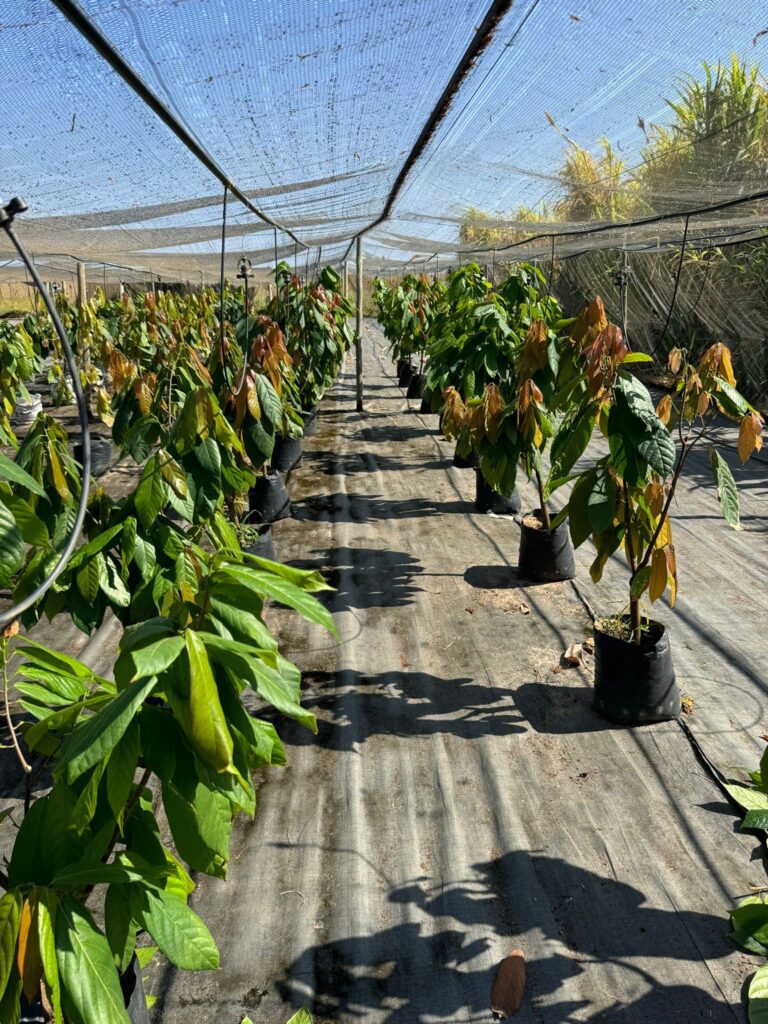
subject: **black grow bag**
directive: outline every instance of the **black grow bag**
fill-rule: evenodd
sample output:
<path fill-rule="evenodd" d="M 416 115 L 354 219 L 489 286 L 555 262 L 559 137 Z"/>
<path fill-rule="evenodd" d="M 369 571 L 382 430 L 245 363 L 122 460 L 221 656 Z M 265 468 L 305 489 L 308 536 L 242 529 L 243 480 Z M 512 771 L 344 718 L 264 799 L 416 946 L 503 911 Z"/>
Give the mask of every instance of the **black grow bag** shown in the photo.
<path fill-rule="evenodd" d="M 419 410 L 419 414 L 432 414 L 431 401 L 426 397 L 422 397 L 422 398 Z"/>
<path fill-rule="evenodd" d="M 314 436 L 317 431 L 319 410 L 317 404 L 310 409 L 306 410 L 302 410 L 303 426 L 303 431 L 304 437 Z"/>
<path fill-rule="evenodd" d="M 298 464 L 302 455 L 302 438 L 296 437 L 286 437 L 278 436 L 275 440 L 274 448 L 270 461 L 272 470 L 283 472 L 288 472 Z"/>
<path fill-rule="evenodd" d="M 400 376 L 406 368 L 410 369 L 411 365 L 409 359 L 398 359 L 396 365 L 395 376 L 399 379 Z"/>
<path fill-rule="evenodd" d="M 267 475 L 257 477 L 255 485 L 249 492 L 249 510 L 254 520 L 263 523 L 270 523 L 291 516 L 291 504 L 289 496 L 282 478 L 278 472 L 271 472 Z"/>
<path fill-rule="evenodd" d="M 515 515 L 521 511 L 521 499 L 515 486 L 509 496 L 503 496 L 495 491 L 484 478 L 480 469 L 476 469 L 476 495 L 475 506 L 478 511 L 485 513 L 491 511 L 497 514 Z"/>
<path fill-rule="evenodd" d="M 409 399 L 415 399 L 420 398 L 424 389 L 424 378 L 422 373 L 414 372 L 411 377 L 408 387 L 406 397 Z"/>
<path fill-rule="evenodd" d="M 619 724 L 635 724 L 673 720 L 681 714 L 681 695 L 676 683 L 669 638 L 664 626 L 650 619 L 643 631 L 642 643 L 638 644 L 602 632 L 596 627 L 594 631 L 595 649 L 594 708 L 602 717 Z"/>
<path fill-rule="evenodd" d="M 274 541 L 271 525 L 266 525 L 258 529 L 258 540 L 247 546 L 243 550 L 256 556 L 274 561 L 276 561 Z"/>
<path fill-rule="evenodd" d="M 91 445 L 91 476 L 100 477 L 110 469 L 113 447 L 111 440 L 107 438 L 92 437 L 90 441 Z M 82 466 L 83 458 L 83 450 L 82 441 L 74 442 L 73 449 L 74 459 Z"/>
<path fill-rule="evenodd" d="M 413 373 L 413 369 L 410 364 L 406 364 L 398 374 L 398 385 L 402 390 L 409 386 Z"/>
<path fill-rule="evenodd" d="M 576 575 L 574 553 L 570 537 L 567 519 L 552 530 L 530 526 L 523 521 L 521 525 L 521 533 L 518 564 L 518 573 L 522 578 L 535 582 L 553 582 L 571 579 Z M 531 514 L 538 518 L 541 510 L 537 509 Z"/>

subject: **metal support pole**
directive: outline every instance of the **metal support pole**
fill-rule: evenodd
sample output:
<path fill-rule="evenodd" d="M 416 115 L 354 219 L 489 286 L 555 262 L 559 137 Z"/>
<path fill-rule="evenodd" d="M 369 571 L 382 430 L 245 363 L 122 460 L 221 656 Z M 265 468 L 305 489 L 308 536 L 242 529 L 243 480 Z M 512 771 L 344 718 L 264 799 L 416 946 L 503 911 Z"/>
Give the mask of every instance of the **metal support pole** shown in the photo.
<path fill-rule="evenodd" d="M 357 397 L 356 408 L 359 413 L 363 411 L 362 327 L 363 313 L 363 240 L 359 235 L 356 242 L 356 336 L 355 340 L 356 346 L 356 377 Z"/>
<path fill-rule="evenodd" d="M 349 299 L 349 269 L 348 262 L 345 260 L 343 263 L 343 270 L 342 274 L 343 284 L 343 292 L 345 299 Z"/>
<path fill-rule="evenodd" d="M 81 262 L 77 262 L 77 304 L 80 309 L 87 303 L 86 278 L 86 271 L 85 264 Z"/>

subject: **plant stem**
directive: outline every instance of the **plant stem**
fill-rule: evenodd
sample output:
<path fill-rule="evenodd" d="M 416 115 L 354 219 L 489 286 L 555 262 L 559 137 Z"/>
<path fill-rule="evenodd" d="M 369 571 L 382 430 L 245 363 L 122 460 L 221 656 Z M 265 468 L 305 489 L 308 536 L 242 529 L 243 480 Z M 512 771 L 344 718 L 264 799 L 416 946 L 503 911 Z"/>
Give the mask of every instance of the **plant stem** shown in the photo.
<path fill-rule="evenodd" d="M 627 556 L 631 566 L 630 589 L 638 570 L 631 528 L 631 509 L 628 485 L 624 481 L 623 488 L 625 511 L 625 543 Z M 633 642 L 639 645 L 641 638 L 641 615 L 639 598 L 633 598 L 630 591 L 629 607 L 630 611 L 630 622 Z"/>
<path fill-rule="evenodd" d="M 541 513 L 544 526 L 547 531 L 551 530 L 551 519 L 544 495 L 544 483 L 541 474 L 538 469 L 534 467 L 534 472 L 539 493 Z"/>
<path fill-rule="evenodd" d="M 7 669 L 8 640 L 3 638 L 0 650 L 0 657 L 2 660 L 2 674 L 4 705 L 5 717 L 13 745 L 18 759 L 24 772 L 29 775 L 33 770 L 26 760 L 21 750 L 14 725 L 12 719 L 10 708 L 9 691 L 9 683 Z"/>

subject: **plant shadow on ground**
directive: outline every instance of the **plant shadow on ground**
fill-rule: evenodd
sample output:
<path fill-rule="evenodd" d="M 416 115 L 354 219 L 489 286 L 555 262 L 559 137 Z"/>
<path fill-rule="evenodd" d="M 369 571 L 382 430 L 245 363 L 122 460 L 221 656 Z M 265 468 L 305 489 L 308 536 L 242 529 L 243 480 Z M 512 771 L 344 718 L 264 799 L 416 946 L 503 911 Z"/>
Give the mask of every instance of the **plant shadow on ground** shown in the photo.
<path fill-rule="evenodd" d="M 446 679 L 422 672 L 393 671 L 367 676 L 351 669 L 336 673 L 326 672 L 305 673 L 302 706 L 319 715 L 317 737 L 294 723 L 279 722 L 280 734 L 287 746 L 319 744 L 328 750 L 354 751 L 369 738 L 376 735 L 410 738 L 437 735 L 451 735 L 462 739 L 473 740 L 488 736 L 508 736 L 527 732 L 526 724 L 512 702 L 513 691 L 479 683 L 469 677 Z"/>
<path fill-rule="evenodd" d="M 716 989 L 706 962 L 729 955 L 733 948 L 727 936 L 727 923 L 721 916 L 690 911 L 671 911 L 644 906 L 646 898 L 640 889 L 533 850 L 513 852 L 472 866 L 472 878 L 456 882 L 423 877 L 398 888 L 372 864 L 372 870 L 390 886 L 389 900 L 424 916 L 380 931 L 309 946 L 288 968 L 277 986 L 280 996 L 295 1007 L 306 1005 L 319 1020 L 375 1019 L 391 1024 L 415 1024 L 472 1018 L 489 1011 L 490 992 L 497 963 L 514 946 L 527 947 L 526 935 L 542 936 L 546 945 L 568 949 L 528 961 L 525 999 L 516 1019 L 522 1022 L 618 1024 L 703 1020 L 733 1024 L 733 1007 L 693 984 L 664 985 L 656 976 L 655 964 L 665 961 L 698 963 L 709 988 Z M 607 986 L 616 994 L 606 999 L 611 1005 L 595 1006 L 581 994 L 596 991 L 605 996 Z M 575 994 L 557 992 L 580 975 L 586 975 Z M 307 986 L 315 991 L 308 1001 Z"/>
<path fill-rule="evenodd" d="M 419 471 L 445 469 L 448 464 L 447 459 L 426 461 L 415 455 L 409 459 L 397 458 L 379 454 L 374 455 L 366 452 L 357 452 L 344 455 L 333 451 L 312 450 L 304 453 L 304 463 L 311 466 L 312 471 L 327 476 L 336 476 L 389 471 L 398 472 L 413 470 Z"/>
<path fill-rule="evenodd" d="M 437 502 L 422 498 L 391 500 L 379 496 L 357 495 L 340 492 L 328 495 L 311 496 L 292 501 L 293 518 L 300 521 L 345 522 L 364 523 L 374 521 L 427 517 L 458 513 L 463 514 L 473 510 L 473 502 L 459 500 L 444 502 Z"/>
<path fill-rule="evenodd" d="M 292 560 L 289 564 L 297 568 L 320 571 L 327 583 L 334 588 L 334 592 L 322 592 L 317 595 L 332 612 L 370 608 L 395 608 L 414 603 L 414 596 L 422 590 L 413 581 L 423 570 L 420 561 L 406 552 L 364 547 L 334 547 L 310 552 L 315 558 Z"/>
<path fill-rule="evenodd" d="M 387 445 L 415 439 L 433 434 L 432 427 L 385 424 L 381 426 L 370 426 L 359 429 L 354 436 L 353 441 Z"/>

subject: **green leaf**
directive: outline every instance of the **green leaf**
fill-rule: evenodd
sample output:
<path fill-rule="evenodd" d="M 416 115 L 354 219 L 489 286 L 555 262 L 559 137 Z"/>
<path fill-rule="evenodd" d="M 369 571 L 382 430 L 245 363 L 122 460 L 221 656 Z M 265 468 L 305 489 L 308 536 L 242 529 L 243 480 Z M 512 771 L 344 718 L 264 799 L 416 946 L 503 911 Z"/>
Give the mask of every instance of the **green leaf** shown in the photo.
<path fill-rule="evenodd" d="M 274 388 L 264 374 L 256 373 L 255 379 L 257 394 L 263 417 L 274 428 L 282 421 L 282 403 Z"/>
<path fill-rule="evenodd" d="M 98 534 L 87 543 L 78 548 L 68 563 L 68 567 L 70 570 L 78 567 L 93 556 L 110 546 L 112 542 L 123 530 L 123 524 L 119 523 Z"/>
<path fill-rule="evenodd" d="M 157 679 L 153 677 L 146 682 L 132 684 L 111 700 L 108 705 L 76 729 L 64 743 L 60 761 L 57 767 L 57 775 L 65 770 L 70 783 L 109 754 L 123 736 L 144 699 L 150 694 L 157 684 Z"/>
<path fill-rule="evenodd" d="M 768 963 L 759 968 L 751 980 L 748 991 L 749 1002 L 748 1007 L 748 1015 L 750 1024 L 768 1024 Z"/>
<path fill-rule="evenodd" d="M 110 557 L 105 558 L 99 554 L 97 561 L 99 572 L 99 585 L 101 590 L 113 604 L 121 608 L 127 608 L 131 602 L 131 596 L 126 588 L 114 563 Z"/>
<path fill-rule="evenodd" d="M 220 479 L 221 467 L 221 456 L 218 445 L 214 438 L 209 437 L 194 449 L 193 454 L 195 459 L 206 475 L 217 481 Z"/>
<path fill-rule="evenodd" d="M 613 479 L 609 472 L 605 471 L 597 474 L 595 481 L 588 498 L 587 507 L 587 516 L 592 532 L 601 532 L 607 530 L 611 527 L 616 509 L 616 487 Z"/>
<path fill-rule="evenodd" d="M 150 529 L 163 508 L 167 500 L 166 486 L 157 455 L 153 455 L 146 463 L 134 495 L 134 503 L 141 523 L 146 530 Z"/>
<path fill-rule="evenodd" d="M 134 719 L 121 739 L 112 750 L 107 763 L 107 799 L 118 826 L 122 831 L 123 816 L 127 802 L 133 789 L 134 779 L 140 748 L 140 741 L 138 720 Z"/>
<path fill-rule="evenodd" d="M 30 504 L 18 495 L 14 494 L 5 499 L 5 503 L 14 518 L 23 540 L 27 544 L 39 547 L 44 547 L 48 545 L 50 540 L 46 525 L 36 514 Z"/>
<path fill-rule="evenodd" d="M 220 965 L 219 953 L 209 931 L 198 916 L 182 901 L 159 891 L 131 887 L 129 898 L 133 915 L 141 927 L 149 933 L 167 959 L 178 968 L 193 971 L 218 969 Z"/>
<path fill-rule="evenodd" d="M 287 1024 L 312 1024 L 312 1019 L 307 1009 L 303 1008 L 291 1017 Z"/>
<path fill-rule="evenodd" d="M 177 659 L 185 647 L 185 638 L 177 633 L 160 639 L 145 646 L 131 649 L 129 655 L 134 667 L 133 681 L 153 675 L 159 675 Z"/>
<path fill-rule="evenodd" d="M 8 892 L 0 900 L 0 995 L 4 992 L 9 980 L 15 961 L 16 944 L 19 931 L 23 898 L 19 892 Z"/>
<path fill-rule="evenodd" d="M 748 788 L 743 786 L 729 784 L 724 787 L 731 797 L 741 806 L 747 810 L 752 811 L 768 811 L 768 794 L 760 790 Z"/>
<path fill-rule="evenodd" d="M 184 635 L 189 664 L 189 736 L 201 758 L 217 771 L 224 771 L 231 766 L 233 749 L 232 740 L 221 705 L 216 685 L 203 641 L 200 636 L 188 629 Z"/>
<path fill-rule="evenodd" d="M 104 935 L 98 930 L 86 909 L 72 897 L 65 895 L 60 902 L 55 919 L 56 949 L 65 1013 L 72 1024 L 130 1024 L 111 951 Z"/>
<path fill-rule="evenodd" d="M 47 889 L 40 889 L 38 893 L 37 916 L 38 937 L 46 987 L 53 1010 L 54 1024 L 63 1024 L 63 1018 L 61 1004 L 61 992 L 56 952 L 54 926 L 58 901 L 56 895 Z"/>
<path fill-rule="evenodd" d="M 138 927 L 132 918 L 127 894 L 123 885 L 110 885 L 107 890 L 104 905 L 104 914 L 105 932 L 117 969 L 122 972 L 126 970 L 134 952 Z"/>
<path fill-rule="evenodd" d="M 764 810 L 749 810 L 740 824 L 742 829 L 760 829 L 768 832 L 768 809 Z"/>
<path fill-rule="evenodd" d="M 101 575 L 101 569 L 99 563 L 101 556 L 97 555 L 86 562 L 76 571 L 76 581 L 78 589 L 87 602 L 94 603 L 98 594 Z"/>
<path fill-rule="evenodd" d="M 630 595 L 632 599 L 639 600 L 648 587 L 650 581 L 652 569 L 647 566 L 638 571 L 632 579 L 630 587 Z"/>
<path fill-rule="evenodd" d="M 0 585 L 8 585 L 21 567 L 24 559 L 24 544 L 22 536 L 13 516 L 4 503 L 0 500 Z"/>
<path fill-rule="evenodd" d="M 12 483 L 20 486 L 30 491 L 40 497 L 46 498 L 46 493 L 42 485 L 35 480 L 31 475 L 2 453 L 0 453 L 0 476 Z"/>
<path fill-rule="evenodd" d="M 338 635 L 333 619 L 329 611 L 318 601 L 305 593 L 286 579 L 265 570 L 256 570 L 243 565 L 228 564 L 219 570 L 217 576 L 225 574 L 261 596 L 267 596 L 299 612 L 305 619 L 323 626 L 333 634 Z"/>
<path fill-rule="evenodd" d="M 168 452 L 161 449 L 158 453 L 158 461 L 163 478 L 178 498 L 183 499 L 187 496 L 188 491 L 186 475 L 179 465 Z"/>
<path fill-rule="evenodd" d="M 709 447 L 709 458 L 716 485 L 722 513 L 726 522 L 735 529 L 740 529 L 739 502 L 737 487 L 727 462 L 723 459 L 714 447 Z"/>
<path fill-rule="evenodd" d="M 574 548 L 579 546 L 592 534 L 592 528 L 589 522 L 588 511 L 588 501 L 596 480 L 596 471 L 592 469 L 579 476 L 574 484 L 567 507 L 568 511 L 569 528 Z"/>
<path fill-rule="evenodd" d="M 725 413 L 735 418 L 741 418 L 751 410 L 751 406 L 734 387 L 730 385 L 728 381 L 721 377 L 715 378 L 719 390 L 714 396 L 717 403 L 722 406 Z"/>
<path fill-rule="evenodd" d="M 652 363 L 653 359 L 651 355 L 641 352 L 631 352 L 626 355 L 622 361 L 622 365 L 636 363 Z"/>
<path fill-rule="evenodd" d="M 593 434 L 599 404 L 590 400 L 567 414 L 557 431 L 553 440 L 550 453 L 550 471 L 546 486 L 545 497 L 549 496 L 566 477 L 586 449 Z"/>
<path fill-rule="evenodd" d="M 658 417 L 649 392 L 645 386 L 635 378 L 619 373 L 614 386 L 615 403 L 609 414 L 609 438 L 619 433 L 625 446 L 632 448 L 656 472 L 664 478 L 674 470 L 676 456 L 675 443 L 667 428 Z"/>
<path fill-rule="evenodd" d="M 331 591 L 335 589 L 328 584 L 319 571 L 313 570 L 304 570 L 263 558 L 259 556 L 244 552 L 244 557 L 247 562 L 273 574 L 281 577 L 305 592 Z"/>

